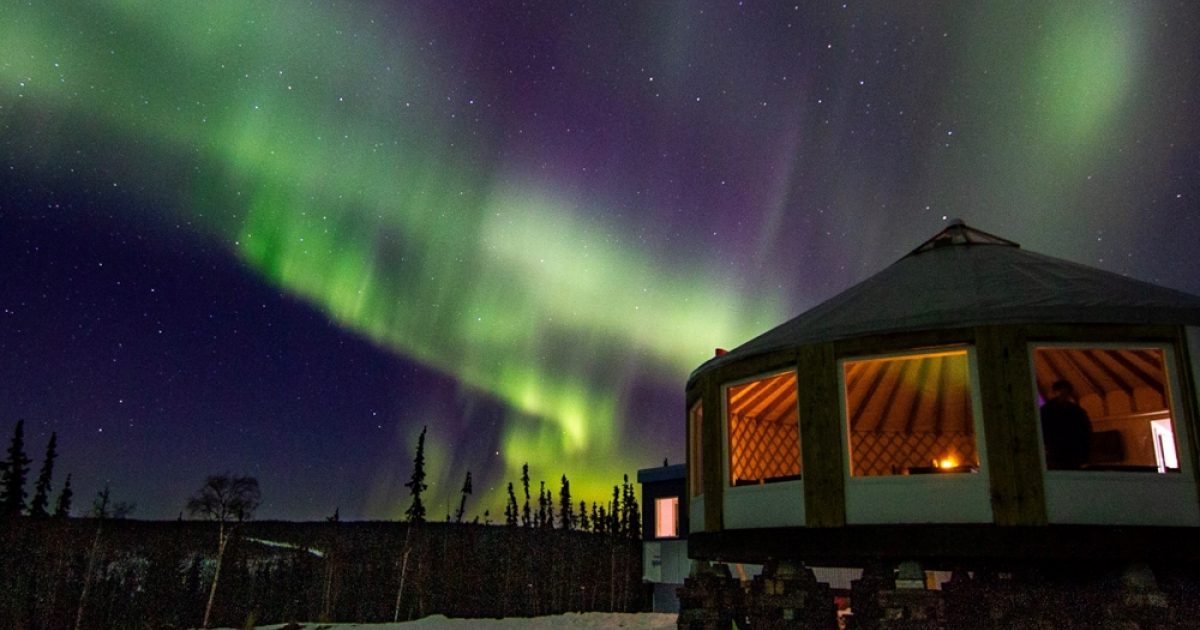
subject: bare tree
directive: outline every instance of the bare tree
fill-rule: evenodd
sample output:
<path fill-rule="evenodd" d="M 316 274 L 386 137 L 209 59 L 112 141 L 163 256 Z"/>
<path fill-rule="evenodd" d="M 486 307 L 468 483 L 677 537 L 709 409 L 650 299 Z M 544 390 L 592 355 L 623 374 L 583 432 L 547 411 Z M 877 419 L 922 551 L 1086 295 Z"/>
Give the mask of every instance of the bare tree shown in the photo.
<path fill-rule="evenodd" d="M 237 526 L 250 519 L 261 502 L 261 496 L 258 483 L 253 476 L 209 475 L 202 487 L 187 501 L 187 509 L 192 516 L 215 521 L 219 524 L 218 552 L 214 576 L 206 606 L 202 627 L 208 628 L 224 557 L 228 543 L 236 532 Z"/>
<path fill-rule="evenodd" d="M 92 507 L 91 514 L 96 523 L 96 532 L 88 556 L 88 560 L 80 597 L 77 607 L 74 629 L 79 630 L 83 627 L 83 620 L 89 593 L 101 548 L 101 540 L 105 521 L 109 519 L 123 519 L 133 512 L 135 508 L 134 504 L 123 502 L 111 503 L 110 487 L 106 486 L 98 493 Z M 69 492 L 69 476 L 68 483 L 64 488 L 64 492 Z M 68 494 L 68 503 L 70 498 Z"/>

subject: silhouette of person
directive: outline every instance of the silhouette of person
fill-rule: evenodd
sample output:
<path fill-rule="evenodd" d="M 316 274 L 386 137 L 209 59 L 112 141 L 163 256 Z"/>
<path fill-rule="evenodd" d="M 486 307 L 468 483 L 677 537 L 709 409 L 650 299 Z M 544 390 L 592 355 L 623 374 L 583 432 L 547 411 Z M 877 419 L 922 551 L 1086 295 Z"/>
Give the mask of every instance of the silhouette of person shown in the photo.
<path fill-rule="evenodd" d="M 1040 409 L 1043 440 L 1045 448 L 1047 468 L 1053 470 L 1077 470 L 1082 468 L 1089 462 L 1092 430 L 1091 420 L 1085 410 L 1079 406 L 1076 392 L 1072 384 L 1066 380 L 1059 380 L 1052 385 L 1052 397 Z"/>

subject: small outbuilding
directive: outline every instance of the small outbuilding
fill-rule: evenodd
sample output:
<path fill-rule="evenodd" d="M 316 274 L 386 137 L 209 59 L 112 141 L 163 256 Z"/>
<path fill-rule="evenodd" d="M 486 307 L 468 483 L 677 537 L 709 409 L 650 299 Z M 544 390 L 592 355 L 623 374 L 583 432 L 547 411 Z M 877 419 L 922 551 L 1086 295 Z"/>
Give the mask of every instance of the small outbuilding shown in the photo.
<path fill-rule="evenodd" d="M 883 559 L 918 560 L 931 567 L 988 560 L 1025 561 L 1072 558 L 1192 562 L 1200 559 L 1200 494 L 1196 432 L 1200 339 L 1200 297 L 1021 249 L 1016 243 L 955 222 L 885 270 L 793 319 L 698 367 L 687 381 L 687 484 L 691 558 L 714 561 L 760 563 L 784 559 L 826 566 L 858 566 Z M 1041 409 L 1050 399 L 1064 399 L 1085 414 L 1090 431 L 1074 438 L 1083 459 L 1066 465 L 1056 455 L 1058 432 L 1042 426 Z"/>
<path fill-rule="evenodd" d="M 663 466 L 638 470 L 637 479 L 641 486 L 641 500 L 643 555 L 643 580 L 653 586 L 652 611 L 657 612 L 679 612 L 679 602 L 676 593 L 690 572 L 691 564 L 687 554 L 688 514 L 684 464 L 669 465 L 665 460 Z"/>

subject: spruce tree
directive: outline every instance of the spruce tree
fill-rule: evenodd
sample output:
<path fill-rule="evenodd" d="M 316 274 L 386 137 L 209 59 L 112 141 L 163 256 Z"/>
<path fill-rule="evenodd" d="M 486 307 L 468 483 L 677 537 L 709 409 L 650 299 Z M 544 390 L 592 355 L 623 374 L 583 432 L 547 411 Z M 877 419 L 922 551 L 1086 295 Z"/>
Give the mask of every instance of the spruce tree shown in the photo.
<path fill-rule="evenodd" d="M 546 508 L 546 497 L 545 482 L 541 480 L 540 484 L 537 517 L 537 525 L 541 528 L 545 528 L 547 519 Z"/>
<path fill-rule="evenodd" d="M 630 518 L 628 492 L 628 476 L 624 475 L 621 487 L 621 505 L 620 512 L 621 514 L 620 533 L 622 537 L 628 537 L 631 525 Z"/>
<path fill-rule="evenodd" d="M 560 528 L 568 531 L 574 529 L 573 503 L 571 499 L 569 482 L 565 474 L 561 477 L 560 502 L 560 512 L 559 516 L 560 522 Z"/>
<path fill-rule="evenodd" d="M 56 456 L 56 433 L 52 433 L 51 437 L 47 445 L 45 456 L 35 487 L 35 493 L 30 508 L 30 516 L 37 518 L 44 518 L 49 515 L 47 511 L 53 467 Z"/>
<path fill-rule="evenodd" d="M 461 491 L 461 498 L 459 507 L 455 515 L 455 523 L 462 523 L 464 515 L 467 496 L 472 493 L 472 485 L 471 472 L 467 470 L 465 481 Z"/>
<path fill-rule="evenodd" d="M 631 497 L 632 501 L 631 506 L 631 521 L 632 525 L 630 534 L 632 539 L 637 540 L 641 539 L 642 535 L 642 529 L 640 511 L 634 490 L 631 488 Z"/>
<path fill-rule="evenodd" d="M 612 500 L 609 506 L 609 517 L 610 521 L 608 527 L 610 535 L 619 536 L 622 532 L 622 520 L 620 496 L 618 486 L 614 485 L 613 489 Z"/>
<path fill-rule="evenodd" d="M 530 505 L 530 483 L 528 463 L 524 463 L 522 470 L 522 475 L 521 480 L 523 485 L 525 500 L 522 515 L 522 525 L 525 527 L 532 527 L 533 524 Z"/>
<path fill-rule="evenodd" d="M 626 508 L 627 527 L 626 534 L 631 539 L 639 539 L 641 534 L 640 512 L 636 496 L 635 488 L 634 484 L 628 481 L 628 477 L 626 474 L 625 478 L 627 507 Z"/>
<path fill-rule="evenodd" d="M 506 525 L 514 527 L 518 525 L 518 514 L 519 512 L 515 495 L 513 483 L 509 481 L 508 486 L 508 501 L 505 510 Z"/>
<path fill-rule="evenodd" d="M 421 499 L 421 495 L 428 486 L 423 482 L 426 476 L 425 469 L 424 447 L 427 425 L 419 435 L 417 450 L 413 462 L 413 471 L 410 481 L 404 485 L 411 490 L 412 501 L 406 512 L 407 519 L 411 523 L 424 523 L 426 516 L 426 510 Z"/>
<path fill-rule="evenodd" d="M 597 503 L 593 501 L 591 509 L 592 532 L 602 533 L 603 522 L 603 518 L 602 514 L 599 514 L 597 510 Z"/>
<path fill-rule="evenodd" d="M 594 519 L 594 527 L 596 532 L 602 534 L 608 533 L 607 532 L 610 521 L 606 513 L 605 506 L 599 506 L 598 517 Z"/>
<path fill-rule="evenodd" d="M 587 509 L 586 501 L 581 500 L 579 507 L 579 530 L 586 532 L 590 530 L 590 524 Z"/>
<path fill-rule="evenodd" d="M 71 486 L 71 474 L 68 474 L 57 500 L 54 515 L 55 518 L 68 518 L 70 512 L 73 494 Z"/>
<path fill-rule="evenodd" d="M 2 478 L 0 478 L 0 516 L 7 517 L 19 516 L 24 512 L 26 493 L 24 487 L 31 460 L 24 455 L 23 419 L 16 425 L 5 462 Z"/>

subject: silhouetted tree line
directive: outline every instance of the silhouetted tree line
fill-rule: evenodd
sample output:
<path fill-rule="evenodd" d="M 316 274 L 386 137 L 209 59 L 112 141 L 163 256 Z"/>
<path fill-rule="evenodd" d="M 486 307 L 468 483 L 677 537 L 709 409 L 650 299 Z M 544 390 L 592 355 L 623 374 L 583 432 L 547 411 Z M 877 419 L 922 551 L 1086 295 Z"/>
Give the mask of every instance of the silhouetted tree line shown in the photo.
<path fill-rule="evenodd" d="M 570 482 L 564 473 L 561 479 L 558 511 L 556 516 L 552 492 L 545 487 L 545 482 L 541 482 L 537 511 L 533 513 L 530 503 L 528 464 L 524 464 L 521 481 L 525 496 L 525 503 L 519 509 L 513 483 L 508 482 L 505 515 L 505 524 L 510 527 L 550 529 L 556 527 L 568 531 L 575 530 L 637 540 L 641 535 L 641 516 L 634 486 L 625 474 L 622 485 L 613 487 L 612 500 L 602 505 L 592 502 L 589 516 L 587 501 L 580 501 L 577 513 L 570 492 Z"/>
<path fill-rule="evenodd" d="M 528 463 L 522 466 L 521 481 L 525 502 L 518 508 L 513 482 L 507 484 L 506 529 L 514 539 L 508 543 L 524 551 L 514 557 L 502 555 L 501 582 L 479 585 L 493 590 L 488 596 L 494 599 L 499 589 L 499 615 L 535 615 L 572 610 L 637 610 L 643 602 L 640 582 L 641 554 L 637 541 L 641 533 L 641 519 L 634 486 L 625 475 L 622 485 L 613 487 L 612 500 L 605 506 L 593 502 L 589 518 L 586 501 L 581 501 L 576 514 L 567 476 L 562 474 L 556 515 L 554 493 L 541 480 L 536 513 L 532 508 Z M 422 537 L 427 515 L 421 494 L 426 490 L 424 445 L 426 431 L 424 427 L 418 438 L 410 480 L 406 483 L 411 499 L 405 514 L 409 525 L 399 558 L 400 574 L 392 620 L 400 620 L 431 613 L 426 604 L 433 601 L 435 612 L 445 612 L 439 602 L 441 598 L 474 597 L 473 593 L 456 591 L 454 583 L 442 585 L 449 590 L 421 591 L 408 582 L 423 577 L 423 566 L 412 558 L 415 553 L 430 553 L 429 542 Z M 538 546 L 537 541 L 571 534 L 590 534 L 576 540 L 586 541 L 586 551 L 560 545 Z M 463 484 L 459 506 L 453 523 L 462 523 L 472 485 L 469 470 Z M 474 552 L 460 559 L 453 555 L 466 547 L 446 548 L 447 537 L 439 539 L 444 548 L 434 556 L 458 564 L 469 561 Z M 608 566 L 597 573 L 597 547 L 607 547 Z M 553 586 L 548 593 L 534 585 L 540 579 Z M 579 564 L 580 556 L 589 554 L 590 564 Z M 595 575 L 607 575 L 606 581 L 596 581 Z M 451 515 L 446 513 L 446 522 L 451 523 Z M 606 586 L 609 592 L 600 596 Z M 485 511 L 485 524 L 490 521 Z"/>
<path fill-rule="evenodd" d="M 586 501 L 580 501 L 577 514 L 572 499 L 569 480 L 565 474 L 561 476 L 557 513 L 553 491 L 541 480 L 536 513 L 531 508 L 529 466 L 526 462 L 522 468 L 521 482 L 524 495 L 524 504 L 519 508 L 513 482 L 508 482 L 505 512 L 505 524 L 511 527 L 575 530 L 637 540 L 641 535 L 641 516 L 634 485 L 625 474 L 622 484 L 613 486 L 612 498 L 605 506 L 592 502 L 590 517 Z M 426 510 L 422 497 L 426 488 L 424 447 L 426 428 L 419 435 L 410 479 L 404 486 L 410 490 L 411 502 L 405 513 L 407 522 L 418 524 L 426 522 Z M 452 522 L 463 523 L 467 499 L 472 491 L 471 472 L 467 471 L 458 508 Z M 490 524 L 490 519 L 485 511 L 485 524 Z M 447 512 L 445 520 L 451 523 L 451 516 Z"/>
<path fill-rule="evenodd" d="M 417 618 L 436 613 L 462 617 L 534 616 L 572 611 L 631 611 L 643 609 L 647 598 L 641 583 L 640 519 L 633 487 L 626 478 L 606 505 L 580 503 L 576 513 L 567 477 L 562 475 L 556 514 L 554 494 L 542 484 L 536 513 L 531 506 L 528 466 L 523 469 L 524 507 L 517 508 L 513 485 L 509 483 L 505 526 L 488 526 L 490 514 L 466 523 L 467 500 L 473 489 L 469 472 L 452 523 L 426 523 L 421 494 L 426 490 L 423 430 L 408 485 L 412 496 L 405 523 L 377 522 L 342 523 L 336 512 L 323 523 L 247 522 L 260 498 L 256 479 L 214 475 L 188 502 L 189 513 L 207 520 L 154 522 L 125 520 L 133 505 L 111 501 L 107 487 L 100 493 L 86 518 L 68 518 L 72 491 L 64 484 L 53 519 L 46 514 L 57 438 L 52 435 L 31 506 L 24 506 L 24 486 L 30 463 L 23 453 L 23 423 L 18 424 L 0 475 L 0 550 L 0 627 L 59 628 L 187 627 L 310 620 L 366 623 Z"/>
<path fill-rule="evenodd" d="M 34 486 L 33 500 L 27 505 L 26 483 L 32 461 L 25 455 L 24 420 L 16 423 L 4 460 L 0 460 L 0 518 L 6 519 L 25 516 L 36 518 L 46 518 L 51 516 L 49 509 L 54 464 L 57 457 L 57 435 L 53 432 L 48 441 L 42 465 Z M 69 515 L 73 494 L 70 475 L 68 475 L 56 503 L 53 516 L 63 518 Z"/>
<path fill-rule="evenodd" d="M 308 620 L 367 623 L 393 620 L 400 569 L 396 554 L 409 538 L 411 549 L 399 618 L 405 620 L 437 613 L 462 617 L 534 616 L 572 611 L 634 611 L 644 607 L 639 544 L 632 540 L 559 529 L 516 528 L 467 523 L 327 522 L 301 523 L 259 521 L 245 523 L 226 548 L 220 582 L 210 613 L 211 625 L 240 627 L 251 619 L 261 624 Z M 198 521 L 144 521 L 113 519 L 106 522 L 97 553 L 92 553 L 97 530 L 95 518 L 7 520 L 0 528 L 0 628 L 43 628 L 80 628 L 198 627 L 202 624 L 216 568 L 215 523 Z M 80 608 L 82 585 L 90 564 L 94 573 L 84 607 Z"/>

